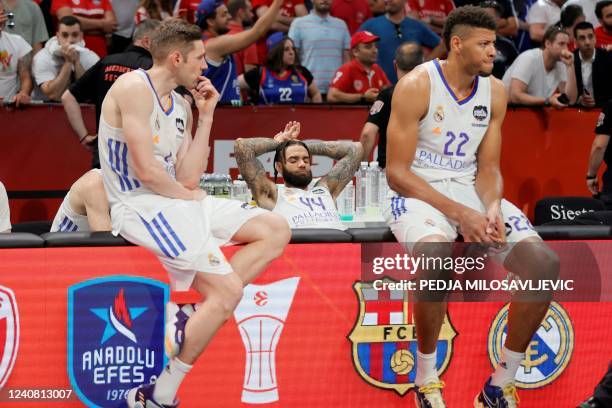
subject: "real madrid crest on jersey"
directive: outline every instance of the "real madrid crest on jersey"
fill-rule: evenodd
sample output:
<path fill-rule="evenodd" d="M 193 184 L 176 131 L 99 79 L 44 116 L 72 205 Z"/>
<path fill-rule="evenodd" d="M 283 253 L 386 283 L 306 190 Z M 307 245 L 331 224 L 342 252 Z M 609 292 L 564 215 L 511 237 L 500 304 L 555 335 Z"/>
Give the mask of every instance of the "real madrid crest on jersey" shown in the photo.
<path fill-rule="evenodd" d="M 352 344 L 352 358 L 357 373 L 368 383 L 376 387 L 388 390 L 393 390 L 402 396 L 415 386 L 416 369 L 415 365 L 417 349 L 416 330 L 412 315 L 412 306 L 409 302 L 407 292 L 399 290 L 376 290 L 371 283 L 355 282 L 354 287 L 359 303 L 359 312 L 356 323 L 348 337 Z M 440 376 L 449 365 L 453 349 L 453 340 L 457 334 L 447 314 L 444 319 L 437 345 L 437 357 L 436 366 Z"/>
<path fill-rule="evenodd" d="M 433 117 L 436 122 L 442 122 L 444 119 L 444 113 L 443 108 L 441 105 L 437 105 L 439 106 L 436 106 L 433 116 Z"/>
<path fill-rule="evenodd" d="M 569 363 L 574 349 L 574 332 L 572 323 L 567 313 L 559 303 L 552 302 L 547 313 L 538 329 L 534 335 L 525 353 L 525 358 L 519 367 L 516 377 L 516 387 L 526 389 L 535 389 L 548 385 L 561 375 Z M 488 337 L 488 353 L 491 364 L 496 367 L 499 361 L 501 350 L 507 336 L 507 322 L 509 305 L 507 304 L 498 312 L 491 325 Z"/>

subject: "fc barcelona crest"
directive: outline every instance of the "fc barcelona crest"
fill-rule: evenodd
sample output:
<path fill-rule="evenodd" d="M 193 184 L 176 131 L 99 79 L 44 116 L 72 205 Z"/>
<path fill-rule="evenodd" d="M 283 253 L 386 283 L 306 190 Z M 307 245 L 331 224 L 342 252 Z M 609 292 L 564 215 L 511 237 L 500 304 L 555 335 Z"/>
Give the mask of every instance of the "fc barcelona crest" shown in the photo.
<path fill-rule="evenodd" d="M 416 337 L 416 330 L 412 315 L 412 305 L 409 301 L 408 292 L 399 290 L 376 290 L 370 282 L 355 282 L 354 288 L 359 304 L 359 313 L 355 324 L 348 338 L 352 344 L 352 355 L 353 363 L 359 375 L 368 383 L 378 388 L 395 391 L 402 396 L 415 387 L 417 342 Z M 457 333 L 446 314 L 437 345 L 437 368 L 440 376 L 449 365 L 453 349 L 453 341 Z"/>

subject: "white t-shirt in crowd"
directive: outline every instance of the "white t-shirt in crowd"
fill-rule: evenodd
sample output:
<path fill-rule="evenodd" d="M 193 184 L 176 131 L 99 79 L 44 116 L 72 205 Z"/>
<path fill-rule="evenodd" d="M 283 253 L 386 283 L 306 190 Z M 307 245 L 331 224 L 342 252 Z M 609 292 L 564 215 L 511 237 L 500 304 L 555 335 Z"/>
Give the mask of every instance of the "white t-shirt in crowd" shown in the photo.
<path fill-rule="evenodd" d="M 567 82 L 567 68 L 561 61 L 557 62 L 554 68 L 550 72 L 546 72 L 544 65 L 543 50 L 539 48 L 526 51 L 520 54 L 508 69 L 504 75 L 503 80 L 507 90 L 510 90 L 511 79 L 518 79 L 527 85 L 527 93 L 532 96 L 547 98 L 553 95 L 560 83 Z"/>
<path fill-rule="evenodd" d="M 526 20 L 528 24 L 533 24 L 544 23 L 547 28 L 552 25 L 557 23 L 560 19 L 560 15 L 561 11 L 560 7 L 550 0 L 537 0 L 531 7 L 528 12 Z"/>
<path fill-rule="evenodd" d="M 1 31 L 0 34 L 0 98 L 3 98 L 5 102 L 13 99 L 15 94 L 20 90 L 20 82 L 18 72 L 18 61 L 32 51 L 32 47 L 21 36 Z"/>
<path fill-rule="evenodd" d="M 118 25 L 117 30 L 113 33 L 125 38 L 131 38 L 135 28 L 135 21 L 134 16 L 139 6 L 139 0 L 111 0 L 114 12 L 115 13 Z"/>
<path fill-rule="evenodd" d="M 39 86 L 48 81 L 55 79 L 59 73 L 64 62 L 64 58 L 60 54 L 60 46 L 57 40 L 57 37 L 53 37 L 48 41 L 43 49 L 35 55 L 33 62 L 33 73 L 36 84 Z M 87 70 L 95 64 L 100 58 L 96 53 L 85 47 L 84 40 L 79 43 L 74 45 L 77 49 L 79 53 L 79 60 L 84 69 Z"/>
<path fill-rule="evenodd" d="M 9 231 L 11 229 L 10 218 L 10 212 L 7 194 L 4 186 L 0 181 L 0 233 Z"/>

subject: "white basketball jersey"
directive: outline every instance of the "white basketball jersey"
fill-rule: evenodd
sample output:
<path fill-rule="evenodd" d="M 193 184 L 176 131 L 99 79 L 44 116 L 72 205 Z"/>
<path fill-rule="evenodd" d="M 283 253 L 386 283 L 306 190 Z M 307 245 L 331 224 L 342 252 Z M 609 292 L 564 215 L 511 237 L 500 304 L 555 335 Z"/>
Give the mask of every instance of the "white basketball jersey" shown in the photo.
<path fill-rule="evenodd" d="M 471 93 L 463 99 L 458 99 L 444 78 L 440 64 L 437 59 L 424 64 L 430 78 L 430 95 L 428 112 L 420 122 L 418 140 L 414 159 L 410 169 L 428 182 L 447 179 L 452 179 L 468 184 L 474 184 L 477 168 L 476 152 L 487 130 L 491 115 L 491 101 L 490 78 L 476 76 Z"/>
<path fill-rule="evenodd" d="M 301 228 L 325 228 L 343 230 L 348 228 L 341 223 L 335 203 L 327 187 L 322 185 L 316 186 L 303 190 L 299 188 L 278 187 L 277 192 L 277 200 L 273 212 L 280 214 L 288 221 L 290 228 L 300 229 Z"/>
<path fill-rule="evenodd" d="M 172 199 L 158 195 L 147 188 L 137 179 L 133 169 L 132 160 L 123 133 L 123 129 L 110 127 L 101 114 L 98 137 L 100 161 L 104 183 L 111 208 L 111 217 L 113 221 L 113 231 L 117 231 L 119 227 L 116 223 L 117 218 L 121 218 L 119 210 L 125 206 L 132 208 L 145 219 L 152 219 L 161 209 L 169 204 Z M 149 121 L 154 152 L 154 156 L 162 165 L 172 178 L 176 178 L 175 170 L 176 156 L 184 137 L 187 124 L 187 114 L 181 97 L 172 90 L 170 98 L 171 103 L 168 109 L 164 109 L 148 75 L 144 70 L 137 70 L 127 75 L 138 75 L 146 83 L 150 90 L 153 103 L 153 108 Z"/>

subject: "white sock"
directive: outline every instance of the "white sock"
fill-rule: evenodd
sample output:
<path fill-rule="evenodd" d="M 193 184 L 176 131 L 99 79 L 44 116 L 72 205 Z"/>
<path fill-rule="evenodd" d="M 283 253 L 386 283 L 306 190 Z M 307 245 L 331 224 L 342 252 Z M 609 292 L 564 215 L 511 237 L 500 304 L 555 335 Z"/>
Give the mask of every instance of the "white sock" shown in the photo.
<path fill-rule="evenodd" d="M 180 385 L 187 373 L 191 370 L 192 366 L 180 361 L 177 357 L 173 357 L 162 372 L 156 382 L 153 394 L 153 398 L 159 403 L 167 405 L 173 404 L 175 399 L 176 394 Z"/>
<path fill-rule="evenodd" d="M 417 350 L 417 371 L 415 380 L 415 384 L 419 387 L 426 385 L 433 382 L 438 382 L 439 380 L 437 373 L 436 364 L 437 350 L 430 354 L 424 354 Z"/>
<path fill-rule="evenodd" d="M 515 381 L 515 377 L 519 366 L 525 357 L 525 353 L 521 353 L 509 350 L 504 346 L 502 349 L 500 362 L 492 376 L 491 384 L 495 386 L 502 387 L 508 383 Z"/>

